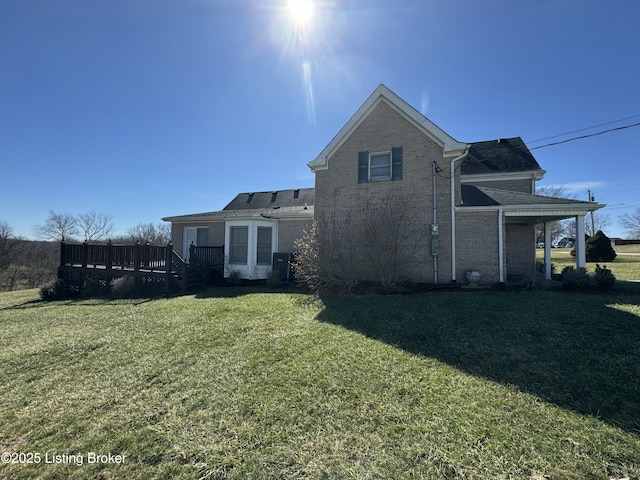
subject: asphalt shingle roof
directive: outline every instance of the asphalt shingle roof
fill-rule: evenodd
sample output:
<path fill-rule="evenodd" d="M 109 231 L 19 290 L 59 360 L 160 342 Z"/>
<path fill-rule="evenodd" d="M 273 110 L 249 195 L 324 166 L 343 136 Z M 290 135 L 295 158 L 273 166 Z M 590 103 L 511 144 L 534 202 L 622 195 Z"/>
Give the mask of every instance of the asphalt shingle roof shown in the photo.
<path fill-rule="evenodd" d="M 462 175 L 469 175 L 540 170 L 542 169 L 520 137 L 471 143 L 469 153 L 464 159 L 461 166 L 461 171 Z"/>
<path fill-rule="evenodd" d="M 590 202 L 531 194 L 513 191 L 467 185 L 461 185 L 462 203 L 463 206 L 495 206 L 500 205 L 505 206 L 524 205 L 576 205 L 589 204 Z"/>
<path fill-rule="evenodd" d="M 313 206 L 315 199 L 315 188 L 305 188 L 303 189 L 296 189 L 273 191 L 264 192 L 242 193 L 237 195 L 223 210 L 273 209 L 275 207 L 296 207 Z"/>

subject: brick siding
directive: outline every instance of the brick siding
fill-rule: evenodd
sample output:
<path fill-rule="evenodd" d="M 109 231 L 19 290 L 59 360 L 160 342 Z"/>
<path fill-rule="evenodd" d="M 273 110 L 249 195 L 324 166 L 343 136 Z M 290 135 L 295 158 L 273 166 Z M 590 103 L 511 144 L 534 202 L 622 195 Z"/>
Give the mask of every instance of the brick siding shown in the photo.
<path fill-rule="evenodd" d="M 417 271 L 408 272 L 408 279 L 416 281 L 433 282 L 433 259 L 431 252 L 430 225 L 433 221 L 432 177 L 432 162 L 437 161 L 442 176 L 437 176 L 437 221 L 440 231 L 439 235 L 440 251 L 438 258 L 439 268 L 439 282 L 451 281 L 451 258 L 450 254 L 451 234 L 450 212 L 451 206 L 449 172 L 450 160 L 443 157 L 442 148 L 385 102 L 381 102 L 373 110 L 328 160 L 328 169 L 316 171 L 316 201 L 315 208 L 316 218 L 344 220 L 348 216 L 357 221 L 368 203 L 389 199 L 395 199 L 407 204 L 413 227 L 424 232 L 424 236 L 414 249 L 412 266 L 420 265 Z M 403 180 L 358 183 L 358 151 L 367 151 L 371 153 L 389 151 L 394 147 L 403 147 Z"/>

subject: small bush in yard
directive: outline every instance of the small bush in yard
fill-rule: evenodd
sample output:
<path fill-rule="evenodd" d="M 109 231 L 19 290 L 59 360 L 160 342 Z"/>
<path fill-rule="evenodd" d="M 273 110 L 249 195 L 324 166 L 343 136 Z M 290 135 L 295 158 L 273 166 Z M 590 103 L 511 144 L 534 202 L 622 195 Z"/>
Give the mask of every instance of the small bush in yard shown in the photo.
<path fill-rule="evenodd" d="M 614 286 L 616 278 L 614 274 L 606 266 L 606 265 L 601 268 L 599 264 L 596 264 L 594 276 L 595 285 L 598 290 L 603 291 L 608 291 Z"/>
<path fill-rule="evenodd" d="M 601 267 L 597 264 L 594 274 L 589 274 L 585 268 L 575 268 L 571 266 L 565 267 L 562 271 L 561 278 L 563 288 L 571 290 L 580 290 L 585 291 L 592 290 L 607 291 L 611 289 L 615 283 L 615 276 L 606 266 Z"/>
<path fill-rule="evenodd" d="M 114 279 L 111 283 L 111 290 L 113 298 L 128 298 L 134 296 L 136 292 L 136 288 L 135 279 L 131 277 L 123 277 Z"/>
<path fill-rule="evenodd" d="M 570 266 L 566 266 L 561 273 L 561 279 L 563 288 L 574 290 L 588 290 L 592 288 L 593 284 L 592 276 L 590 276 L 585 268 L 577 268 Z"/>
<path fill-rule="evenodd" d="M 585 244 L 585 254 L 587 262 L 596 262 L 603 261 L 610 262 L 614 260 L 617 255 L 611 244 L 611 241 L 600 229 L 595 235 L 587 240 Z"/>
<path fill-rule="evenodd" d="M 240 271 L 236 270 L 231 270 L 227 278 L 228 283 L 234 286 L 237 286 L 241 284 L 242 280 Z"/>
<path fill-rule="evenodd" d="M 81 292 L 83 296 L 89 298 L 93 298 L 105 295 L 109 293 L 110 289 L 110 285 L 105 282 L 107 281 L 101 281 L 97 279 L 89 278 L 91 279 L 86 280 L 82 288 Z"/>
<path fill-rule="evenodd" d="M 79 288 L 75 285 L 71 284 L 63 279 L 59 279 L 52 283 L 41 287 L 40 294 L 41 299 L 45 301 L 54 301 L 68 299 L 79 295 Z"/>

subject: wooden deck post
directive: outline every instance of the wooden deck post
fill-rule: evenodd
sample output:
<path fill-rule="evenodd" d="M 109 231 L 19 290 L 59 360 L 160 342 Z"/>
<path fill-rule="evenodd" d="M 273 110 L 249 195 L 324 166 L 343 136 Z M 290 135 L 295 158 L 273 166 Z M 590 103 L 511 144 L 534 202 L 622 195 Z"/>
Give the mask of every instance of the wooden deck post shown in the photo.
<path fill-rule="evenodd" d="M 85 240 L 82 245 L 82 268 L 85 269 L 87 268 L 88 258 L 88 244 L 86 240 Z"/>
<path fill-rule="evenodd" d="M 140 262 L 140 242 L 136 241 L 134 252 L 134 271 L 138 271 L 139 270 Z"/>
<path fill-rule="evenodd" d="M 106 257 L 105 262 L 106 278 L 107 288 L 111 282 L 112 278 L 112 267 L 113 259 L 112 242 L 110 238 L 106 245 Z"/>
<path fill-rule="evenodd" d="M 172 258 L 173 252 L 172 243 L 170 240 L 166 247 L 165 256 L 165 268 L 166 276 L 165 274 L 166 289 L 166 293 L 169 294 L 171 289 L 172 265 Z"/>
<path fill-rule="evenodd" d="M 63 239 L 60 243 L 60 257 L 59 262 L 60 260 L 59 266 L 63 266 L 66 262 L 66 252 L 65 243 Z"/>
<path fill-rule="evenodd" d="M 143 252 L 142 259 L 144 268 L 149 268 L 150 264 L 150 246 L 148 241 L 144 244 L 143 248 Z"/>

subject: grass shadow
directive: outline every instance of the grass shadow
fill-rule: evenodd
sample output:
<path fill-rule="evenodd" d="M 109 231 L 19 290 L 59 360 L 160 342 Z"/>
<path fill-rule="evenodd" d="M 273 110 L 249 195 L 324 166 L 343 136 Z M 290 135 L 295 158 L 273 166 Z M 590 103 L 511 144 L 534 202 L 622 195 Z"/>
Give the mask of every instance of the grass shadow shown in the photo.
<path fill-rule="evenodd" d="M 120 299 L 116 299 L 109 297 L 105 297 L 85 298 L 79 297 L 71 299 L 54 301 L 46 301 L 41 299 L 31 300 L 21 303 L 0 308 L 0 311 L 17 310 L 22 310 L 46 307 L 54 305 L 63 306 L 74 306 L 89 307 L 94 306 L 117 305 L 129 304 L 135 306 L 144 304 L 162 298 L 166 298 L 163 296 L 145 297 Z"/>
<path fill-rule="evenodd" d="M 637 295 L 570 294 L 562 292 L 532 292 L 516 293 L 494 292 L 442 292 L 421 295 L 394 297 L 345 297 L 325 296 L 321 298 L 324 308 L 317 320 L 342 326 L 414 354 L 434 358 L 474 375 L 504 384 L 513 385 L 520 390 L 581 414 L 592 415 L 640 436 L 640 301 Z"/>
<path fill-rule="evenodd" d="M 238 285 L 230 285 L 211 287 L 195 292 L 194 291 L 195 298 L 203 299 L 212 298 L 232 298 L 255 294 L 301 293 L 309 293 L 308 289 L 301 288 L 292 283 L 284 283 L 278 286 L 269 286 L 264 282 L 257 281 Z"/>

